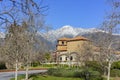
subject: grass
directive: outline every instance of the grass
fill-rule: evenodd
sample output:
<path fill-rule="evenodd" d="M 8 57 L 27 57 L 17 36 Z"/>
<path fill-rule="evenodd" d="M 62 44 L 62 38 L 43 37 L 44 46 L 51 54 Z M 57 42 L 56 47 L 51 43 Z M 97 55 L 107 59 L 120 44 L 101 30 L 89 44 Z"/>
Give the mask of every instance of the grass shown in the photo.
<path fill-rule="evenodd" d="M 46 67 L 39 66 L 35 67 L 31 67 L 28 69 L 49 69 L 51 67 Z"/>
<path fill-rule="evenodd" d="M 32 79 L 33 80 L 82 80 L 84 79 L 76 78 L 71 78 L 59 77 L 50 76 L 46 76 L 42 75 L 44 76 L 36 75 L 31 77 Z M 20 76 L 19 75 L 18 80 L 24 79 L 24 78 L 23 74 L 22 76 Z M 13 78 L 11 79 L 9 80 L 16 80 Z"/>
<path fill-rule="evenodd" d="M 70 78 L 60 77 L 48 76 L 35 76 L 37 77 L 33 77 L 33 80 L 83 80 L 79 78 Z"/>
<path fill-rule="evenodd" d="M 24 75 L 20 75 L 19 77 L 18 75 L 18 80 L 21 80 L 25 78 L 25 76 Z M 15 80 L 15 78 L 11 78 L 10 80 Z"/>
<path fill-rule="evenodd" d="M 30 69 L 47 69 L 52 68 L 56 68 L 58 66 L 51 64 L 41 64 L 43 65 L 36 66 L 32 67 L 34 66 L 30 67 Z"/>
<path fill-rule="evenodd" d="M 110 80 L 120 80 L 120 77 L 110 77 Z M 102 76 L 106 79 L 104 80 L 107 80 L 107 76 Z"/>
<path fill-rule="evenodd" d="M 35 74 L 34 74 L 29 77 L 33 79 L 31 80 L 84 80 L 79 78 L 74 78 L 62 77 L 58 77 L 45 75 Z M 25 78 L 25 76 L 24 75 L 20 75 L 19 77 L 18 75 L 18 80 L 21 80 Z M 109 80 L 120 80 L 120 77 L 111 77 L 111 79 Z M 107 80 L 106 76 L 104 76 L 105 78 L 105 80 Z M 13 78 L 11 79 L 9 80 L 16 80 Z"/>

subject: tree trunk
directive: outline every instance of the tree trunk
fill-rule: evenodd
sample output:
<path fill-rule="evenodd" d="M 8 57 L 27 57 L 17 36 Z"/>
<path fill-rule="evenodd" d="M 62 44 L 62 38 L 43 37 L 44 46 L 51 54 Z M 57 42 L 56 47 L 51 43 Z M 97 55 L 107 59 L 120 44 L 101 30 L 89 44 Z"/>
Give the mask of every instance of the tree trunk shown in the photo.
<path fill-rule="evenodd" d="M 70 55 L 70 51 L 69 53 L 69 68 L 71 68 L 71 64 Z"/>
<path fill-rule="evenodd" d="M 18 72 L 18 60 L 16 60 L 15 67 L 16 67 L 15 70 L 16 68 L 15 73 L 15 80 L 17 80 Z"/>
<path fill-rule="evenodd" d="M 26 70 L 26 76 L 25 80 L 28 80 L 28 72 L 29 68 L 28 70 L 29 67 L 27 63 Z"/>
<path fill-rule="evenodd" d="M 110 80 L 110 74 L 111 64 L 109 60 L 108 65 L 108 71 L 107 80 Z"/>

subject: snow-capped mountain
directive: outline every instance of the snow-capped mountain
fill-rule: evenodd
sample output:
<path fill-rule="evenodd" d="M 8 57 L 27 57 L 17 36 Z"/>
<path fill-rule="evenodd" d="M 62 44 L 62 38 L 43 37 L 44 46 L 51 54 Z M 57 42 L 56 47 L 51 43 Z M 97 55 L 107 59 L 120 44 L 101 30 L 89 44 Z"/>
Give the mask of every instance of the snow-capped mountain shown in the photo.
<path fill-rule="evenodd" d="M 90 33 L 99 32 L 100 30 L 93 28 L 86 29 L 80 28 L 73 28 L 73 27 L 69 25 L 65 25 L 67 26 L 63 26 L 62 28 L 56 30 L 52 30 L 47 33 L 43 33 L 42 36 L 43 37 L 49 41 L 51 42 L 55 42 L 58 38 L 63 37 L 74 37 L 78 35 L 81 35 Z"/>
<path fill-rule="evenodd" d="M 0 33 L 0 38 L 5 38 L 5 33 L 1 32 Z"/>
<path fill-rule="evenodd" d="M 61 27 L 61 28 L 56 30 L 52 30 L 47 33 L 39 33 L 38 35 L 42 37 L 44 40 L 44 41 L 48 41 L 50 43 L 46 46 L 51 46 L 49 47 L 53 49 L 50 50 L 55 50 L 57 38 L 58 39 L 62 37 L 64 37 L 71 38 L 77 36 L 83 36 L 89 39 L 94 42 L 95 45 L 98 44 L 101 39 L 100 35 L 101 36 L 108 36 L 107 32 L 104 31 L 99 29 L 93 28 L 83 29 L 85 28 L 76 28 L 69 25 L 68 25 Z M 120 34 L 114 34 L 113 37 L 113 41 L 120 41 Z M 112 46 L 116 48 L 116 50 L 119 50 L 119 44 L 114 46 Z"/>

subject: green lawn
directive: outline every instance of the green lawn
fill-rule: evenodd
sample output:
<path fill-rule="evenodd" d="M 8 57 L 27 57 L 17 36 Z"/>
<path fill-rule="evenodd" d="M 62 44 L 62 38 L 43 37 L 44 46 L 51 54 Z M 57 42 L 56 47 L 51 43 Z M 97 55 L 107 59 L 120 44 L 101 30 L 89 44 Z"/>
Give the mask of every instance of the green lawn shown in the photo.
<path fill-rule="evenodd" d="M 76 78 L 68 78 L 60 77 L 48 76 L 35 76 L 31 77 L 32 79 L 33 80 L 82 80 L 84 79 Z M 23 79 L 24 77 L 23 76 L 19 76 L 18 79 L 19 80 Z M 16 80 L 12 78 L 11 80 Z"/>
<path fill-rule="evenodd" d="M 51 65 L 47 64 L 49 65 L 45 64 L 44 65 L 34 66 L 35 67 L 30 67 L 30 69 L 47 69 L 52 68 L 56 68 L 58 66 L 53 65 L 49 64 Z"/>
<path fill-rule="evenodd" d="M 110 80 L 120 80 L 120 77 L 110 77 Z M 107 76 L 103 76 L 106 80 L 107 80 Z"/>
<path fill-rule="evenodd" d="M 47 75 L 40 76 L 40 75 L 33 75 L 31 76 L 32 80 L 84 80 L 79 78 L 54 77 L 54 76 L 47 76 Z M 24 75 L 18 76 L 18 80 L 21 80 L 26 77 Z M 113 77 L 110 80 L 120 80 L 120 78 L 119 77 L 116 78 L 116 77 Z M 16 80 L 13 78 L 9 80 Z M 104 79 L 107 80 L 107 79 Z M 106 78 L 106 77 L 105 78 Z"/>
<path fill-rule="evenodd" d="M 25 79 L 24 75 L 20 75 L 22 76 L 18 76 L 18 80 L 22 80 L 24 77 Z M 15 80 L 15 78 L 11 78 L 10 80 Z"/>
<path fill-rule="evenodd" d="M 83 80 L 79 78 L 68 78 L 60 77 L 48 76 L 36 76 L 38 77 L 33 77 L 33 80 Z"/>

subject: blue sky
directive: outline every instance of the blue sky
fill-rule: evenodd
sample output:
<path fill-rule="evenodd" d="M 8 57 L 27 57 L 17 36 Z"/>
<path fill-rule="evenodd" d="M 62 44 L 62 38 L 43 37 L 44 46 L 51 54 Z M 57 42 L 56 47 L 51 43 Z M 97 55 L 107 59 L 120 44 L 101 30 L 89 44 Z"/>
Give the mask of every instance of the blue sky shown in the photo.
<path fill-rule="evenodd" d="M 65 25 L 70 25 L 75 27 L 88 28 L 94 28 L 99 26 L 102 22 L 103 21 L 106 14 L 109 10 L 110 8 L 107 2 L 107 0 L 44 0 L 44 3 L 49 5 L 49 10 L 47 12 L 47 16 L 45 17 L 46 23 L 47 24 L 53 27 L 53 29 L 57 29 Z"/>

